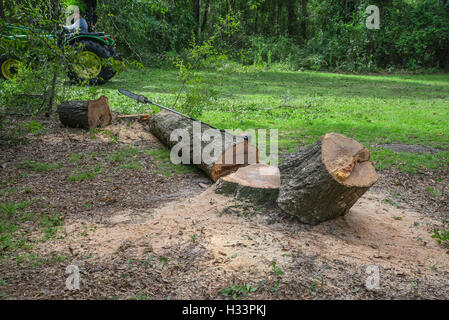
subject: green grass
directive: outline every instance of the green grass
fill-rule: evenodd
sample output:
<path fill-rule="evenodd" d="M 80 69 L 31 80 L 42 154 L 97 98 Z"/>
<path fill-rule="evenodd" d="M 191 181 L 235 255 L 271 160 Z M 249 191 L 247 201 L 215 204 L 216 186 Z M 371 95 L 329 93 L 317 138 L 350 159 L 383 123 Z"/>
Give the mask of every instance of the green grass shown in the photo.
<path fill-rule="evenodd" d="M 45 235 L 45 240 L 46 240 L 56 235 L 58 228 L 59 227 L 63 225 L 62 217 L 59 213 L 47 214 L 46 213 L 41 215 L 39 222 L 44 231 Z"/>
<path fill-rule="evenodd" d="M 112 162 L 118 163 L 122 163 L 129 159 L 130 158 L 132 158 L 139 153 L 139 150 L 133 147 L 129 146 L 118 151 L 111 152 L 108 156 L 108 160 Z"/>
<path fill-rule="evenodd" d="M 0 202 L 0 260 L 3 258 L 9 253 L 22 249 L 26 250 L 32 247 L 33 242 L 28 239 L 30 224 L 34 224 L 43 235 L 42 241 L 45 241 L 55 236 L 60 227 L 64 224 L 61 216 L 59 213 L 50 211 L 45 211 L 38 214 L 32 211 L 30 206 L 38 200 L 34 200 L 32 201 L 25 201 L 16 203 L 12 202 Z"/>
<path fill-rule="evenodd" d="M 449 152 L 445 151 L 434 155 L 425 154 L 395 153 L 375 146 L 378 144 L 395 143 L 429 145 L 438 148 L 449 149 L 449 75 L 351 75 L 311 72 L 252 71 L 248 72 L 221 73 L 213 71 L 204 71 L 201 75 L 205 80 L 209 89 L 216 93 L 215 97 L 204 111 L 200 119 L 220 128 L 244 130 L 262 128 L 279 130 L 279 146 L 282 151 L 294 151 L 297 146 L 311 144 L 326 132 L 338 132 L 356 139 L 371 149 L 376 167 L 382 169 L 394 166 L 406 171 L 415 172 L 423 168 L 433 169 L 449 165 Z M 71 94 L 76 98 L 92 98 L 102 94 L 108 95 L 111 108 L 124 113 L 150 112 L 154 109 L 146 105 L 140 105 L 117 92 L 117 88 L 124 88 L 146 96 L 152 100 L 169 107 L 173 107 L 177 92 L 181 85 L 177 78 L 177 70 L 150 69 L 152 70 L 130 70 L 118 75 L 103 87 L 92 89 L 73 88 Z"/>
<path fill-rule="evenodd" d="M 441 191 L 434 188 L 434 187 L 429 186 L 424 189 L 430 194 L 435 197 L 439 197 L 443 194 L 442 193 Z"/>
<path fill-rule="evenodd" d="M 71 182 L 78 182 L 86 180 L 94 179 L 99 174 L 103 171 L 102 167 L 98 166 L 94 167 L 96 168 L 87 169 L 89 170 L 81 171 L 75 170 L 74 173 L 69 176 L 68 180 Z"/>
<path fill-rule="evenodd" d="M 417 173 L 421 168 L 434 169 L 446 166 L 447 167 L 449 163 L 449 151 L 442 151 L 436 154 L 422 153 L 416 153 L 396 152 L 386 149 L 375 147 L 377 148 L 371 148 L 372 154 L 371 158 L 377 169 L 384 169 L 393 166 L 399 166 L 404 171 L 412 173 Z"/>
<path fill-rule="evenodd" d="M 52 171 L 61 167 L 61 164 L 57 163 L 50 163 L 33 161 L 29 159 L 28 159 L 24 161 L 19 166 L 19 168 L 23 169 L 27 169 L 36 172 L 47 172 Z"/>
<path fill-rule="evenodd" d="M 74 164 L 78 164 L 83 157 L 84 159 L 84 155 L 79 153 L 74 153 L 69 156 L 69 161 L 73 163 Z"/>
<path fill-rule="evenodd" d="M 118 167 L 120 169 L 138 170 L 142 170 L 142 164 L 139 162 L 131 162 L 123 164 Z"/>
<path fill-rule="evenodd" d="M 172 164 L 170 160 L 170 149 L 162 149 L 143 150 L 143 152 L 151 157 L 154 163 L 158 169 L 156 172 L 162 174 L 167 177 L 169 177 L 174 173 L 178 174 L 182 174 L 191 172 L 195 172 L 196 170 L 194 166 L 184 165 L 181 164 L 179 165 Z"/>
<path fill-rule="evenodd" d="M 7 252 L 16 250 L 27 246 L 26 234 L 21 229 L 21 222 L 26 222 L 32 220 L 35 216 L 29 213 L 27 214 L 24 212 L 31 203 L 30 200 L 18 203 L 8 202 L 0 203 L 0 258 Z"/>
<path fill-rule="evenodd" d="M 21 255 L 17 255 L 15 258 L 17 264 L 24 264 L 31 268 L 35 269 L 36 268 L 42 265 L 47 265 L 55 263 L 67 261 L 68 257 L 62 254 L 59 254 L 53 253 L 47 256 L 39 256 L 35 254 L 31 253 L 27 254 Z"/>

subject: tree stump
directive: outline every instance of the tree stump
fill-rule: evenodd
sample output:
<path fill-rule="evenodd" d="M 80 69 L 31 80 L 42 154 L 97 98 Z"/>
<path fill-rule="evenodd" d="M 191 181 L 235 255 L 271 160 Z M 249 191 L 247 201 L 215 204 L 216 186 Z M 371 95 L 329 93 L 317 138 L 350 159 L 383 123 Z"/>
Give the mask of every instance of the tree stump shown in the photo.
<path fill-rule="evenodd" d="M 295 216 L 302 222 L 314 225 L 319 223 L 345 214 L 356 202 L 378 179 L 375 169 L 369 160 L 371 154 L 358 142 L 337 133 L 330 133 L 321 137 L 319 141 L 305 150 L 287 156 L 280 167 L 281 185 L 277 204 L 284 211 Z"/>
<path fill-rule="evenodd" d="M 254 164 L 239 169 L 235 172 L 219 179 L 215 187 L 215 192 L 219 194 L 225 194 L 234 196 L 237 199 L 247 199 L 257 204 L 275 204 L 278 197 L 280 184 L 280 176 L 278 168 L 262 164 Z"/>
<path fill-rule="evenodd" d="M 152 116 L 149 120 L 149 130 L 163 143 L 168 146 L 181 157 L 181 156 L 191 164 L 194 164 L 202 170 L 215 182 L 220 178 L 233 172 L 240 168 L 254 163 L 258 163 L 258 151 L 256 147 L 248 143 L 243 136 L 235 136 L 223 130 L 216 130 L 201 122 L 195 121 L 177 114 L 164 110 Z M 178 136 L 177 133 L 184 133 L 184 136 Z M 175 139 L 170 139 L 173 133 Z"/>
<path fill-rule="evenodd" d="M 112 119 L 107 97 L 102 95 L 99 99 L 90 101 L 67 101 L 60 104 L 57 110 L 61 123 L 65 126 L 76 128 L 86 128 L 91 129 L 99 127 L 104 127 L 110 124 Z"/>

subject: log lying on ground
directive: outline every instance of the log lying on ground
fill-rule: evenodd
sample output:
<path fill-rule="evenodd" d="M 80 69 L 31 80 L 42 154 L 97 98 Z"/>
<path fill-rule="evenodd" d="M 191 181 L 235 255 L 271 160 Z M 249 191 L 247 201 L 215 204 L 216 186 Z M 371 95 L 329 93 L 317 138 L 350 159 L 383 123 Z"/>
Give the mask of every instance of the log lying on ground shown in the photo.
<path fill-rule="evenodd" d="M 215 193 L 222 194 L 232 195 L 237 199 L 247 199 L 257 204 L 275 204 L 278 197 L 280 185 L 280 176 L 278 168 L 262 164 L 254 164 L 239 169 L 235 172 L 219 179 L 215 187 Z"/>
<path fill-rule="evenodd" d="M 258 152 L 257 148 L 246 141 L 243 136 L 235 136 L 227 132 L 213 129 L 206 125 L 199 122 L 195 122 L 183 116 L 164 110 L 152 116 L 149 121 L 149 130 L 163 143 L 172 149 L 175 145 L 179 156 L 183 155 L 181 150 L 189 150 L 188 158 L 191 164 L 194 164 L 202 170 L 215 182 L 221 177 L 229 174 L 249 164 L 258 163 Z M 171 141 L 172 132 L 178 129 L 186 133 L 188 139 L 182 139 Z M 206 130 L 210 134 L 216 137 L 216 139 L 207 140 L 202 138 Z M 194 140 L 198 141 L 199 145 L 194 147 Z"/>
<path fill-rule="evenodd" d="M 91 129 L 99 127 L 104 127 L 110 124 L 112 119 L 107 97 L 101 96 L 99 99 L 90 101 L 67 101 L 60 104 L 57 110 L 61 123 L 65 126 L 76 128 L 89 128 Z"/>
<path fill-rule="evenodd" d="M 151 114 L 133 114 L 129 115 L 117 115 L 114 121 L 119 121 L 136 122 L 134 121 L 143 122 L 147 122 L 151 118 Z"/>
<path fill-rule="evenodd" d="M 369 159 L 370 153 L 359 142 L 336 133 L 330 133 L 321 137 L 319 141 L 305 150 L 287 156 L 280 167 L 281 185 L 277 204 L 284 211 L 295 216 L 302 222 L 315 225 L 319 223 L 345 214 L 368 189 L 379 179 Z"/>

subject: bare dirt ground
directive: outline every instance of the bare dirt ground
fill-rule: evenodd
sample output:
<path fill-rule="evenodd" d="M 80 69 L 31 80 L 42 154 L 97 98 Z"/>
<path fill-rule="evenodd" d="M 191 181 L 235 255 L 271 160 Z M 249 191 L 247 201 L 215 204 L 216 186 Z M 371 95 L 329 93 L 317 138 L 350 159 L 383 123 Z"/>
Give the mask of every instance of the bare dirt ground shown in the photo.
<path fill-rule="evenodd" d="M 447 170 L 410 175 L 393 170 L 381 172 L 379 182 L 356 204 L 347 216 L 312 227 L 295 222 L 276 208 L 263 208 L 215 194 L 210 180 L 200 172 L 170 172 L 154 157 L 143 152 L 131 154 L 124 163 L 112 155 L 131 146 L 138 150 L 157 150 L 164 147 L 140 124 L 123 122 L 95 132 L 62 129 L 56 120 L 44 120 L 46 133 L 30 135 L 30 144 L 1 149 L 0 159 L 2 188 L 13 187 L 18 191 L 7 193 L 0 202 L 19 202 L 30 199 L 32 211 L 57 211 L 62 215 L 63 223 L 56 234 L 44 241 L 37 223 L 29 222 L 23 227 L 32 246 L 5 253 L 0 266 L 0 290 L 2 299 L 224 299 L 221 290 L 236 285 L 251 285 L 254 290 L 249 296 L 243 291 L 233 291 L 241 298 L 260 299 L 447 299 L 449 295 L 449 250 L 430 237 L 434 227 L 447 229 L 449 220 L 447 183 L 449 174 Z M 81 272 L 80 290 L 71 291 L 66 288 L 67 265 L 77 265 Z M 26 159 L 61 164 L 50 172 L 34 172 L 20 166 Z M 367 267 L 373 265 L 379 270 L 379 289 L 367 289 L 366 284 L 372 274 L 367 274 Z M 70 181 L 71 175 L 100 166 L 94 177 L 80 181 Z M 431 194 L 425 189 L 431 184 L 440 193 Z M 122 165 L 139 162 L 141 167 Z"/>

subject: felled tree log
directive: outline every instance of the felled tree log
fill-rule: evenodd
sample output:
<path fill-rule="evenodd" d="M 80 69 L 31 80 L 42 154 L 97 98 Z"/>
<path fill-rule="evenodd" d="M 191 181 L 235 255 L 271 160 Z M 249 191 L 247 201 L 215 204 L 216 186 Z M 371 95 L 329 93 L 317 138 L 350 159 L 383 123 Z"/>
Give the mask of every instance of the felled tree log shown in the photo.
<path fill-rule="evenodd" d="M 134 121 L 143 122 L 147 122 L 151 118 L 151 114 L 132 114 L 130 115 L 118 115 L 115 119 L 115 121 L 121 121 L 136 122 Z"/>
<path fill-rule="evenodd" d="M 280 166 L 281 184 L 277 205 L 284 211 L 295 216 L 302 222 L 314 225 L 319 223 L 345 214 L 356 202 L 378 179 L 375 169 L 369 160 L 371 154 L 358 142 L 337 133 L 330 133 L 323 136 L 315 144 L 303 151 L 288 155 Z"/>
<path fill-rule="evenodd" d="M 60 104 L 57 110 L 61 123 L 65 126 L 76 128 L 89 128 L 91 129 L 99 127 L 104 127 L 110 124 L 112 119 L 107 97 L 101 96 L 99 99 L 90 101 L 67 101 Z"/>
<path fill-rule="evenodd" d="M 239 169 L 235 172 L 219 179 L 215 187 L 215 192 L 219 194 L 225 194 L 234 196 L 237 199 L 246 199 L 258 204 L 275 204 L 278 197 L 280 184 L 280 176 L 278 168 L 262 164 L 254 164 Z"/>
<path fill-rule="evenodd" d="M 194 164 L 202 170 L 215 182 L 221 177 L 235 171 L 240 168 L 259 161 L 257 148 L 246 141 L 243 136 L 235 136 L 223 130 L 219 130 L 213 129 L 208 126 L 197 121 L 193 121 L 180 115 L 170 112 L 164 110 L 152 116 L 149 121 L 149 130 L 163 143 L 169 147 L 181 157 L 185 157 L 190 164 Z M 185 133 L 181 139 L 177 134 Z M 172 132 L 176 139 L 171 141 Z M 212 138 L 204 137 L 207 135 Z"/>

